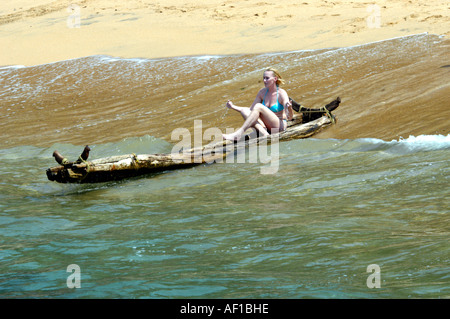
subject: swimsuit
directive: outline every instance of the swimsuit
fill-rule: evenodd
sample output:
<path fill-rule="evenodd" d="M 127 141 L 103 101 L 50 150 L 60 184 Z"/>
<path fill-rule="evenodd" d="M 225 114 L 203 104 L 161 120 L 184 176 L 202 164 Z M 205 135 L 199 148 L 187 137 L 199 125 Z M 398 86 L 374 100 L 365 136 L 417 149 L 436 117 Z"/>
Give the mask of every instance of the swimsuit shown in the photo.
<path fill-rule="evenodd" d="M 276 104 L 275 104 L 268 108 L 275 113 L 282 111 L 284 108 L 284 106 L 283 105 L 279 103 L 278 98 L 278 86 L 277 89 L 277 97 Z M 265 101 L 264 103 L 267 94 L 269 90 L 268 88 L 265 94 L 262 103 L 265 107 Z"/>
<path fill-rule="evenodd" d="M 278 102 L 278 86 L 277 88 L 277 97 L 276 104 L 273 105 L 269 107 L 268 108 L 275 113 L 282 111 L 284 108 L 284 106 Z M 280 126 L 279 131 L 279 132 L 284 131 L 287 127 L 287 120 L 285 119 L 280 120 L 284 123 Z M 265 107 L 265 99 L 269 90 L 268 88 L 265 94 L 262 103 Z M 268 132 L 271 133 L 271 130 L 268 129 Z"/>

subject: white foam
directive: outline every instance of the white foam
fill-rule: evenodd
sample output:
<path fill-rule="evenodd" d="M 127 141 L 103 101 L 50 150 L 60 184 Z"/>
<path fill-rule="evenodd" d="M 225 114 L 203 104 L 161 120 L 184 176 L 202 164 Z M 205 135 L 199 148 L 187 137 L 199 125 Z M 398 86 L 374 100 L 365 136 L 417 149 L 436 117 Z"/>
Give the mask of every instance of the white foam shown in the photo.
<path fill-rule="evenodd" d="M 411 148 L 415 148 L 440 149 L 450 148 L 450 134 L 446 135 L 424 135 L 414 136 L 410 135 L 409 137 L 405 139 L 401 137 L 398 141 L 396 140 L 390 141 L 396 143 L 402 145 L 406 145 Z"/>
<path fill-rule="evenodd" d="M 0 70 L 17 69 L 19 69 L 27 67 L 23 65 L 10 65 L 8 66 L 4 66 L 0 67 Z"/>
<path fill-rule="evenodd" d="M 206 55 L 202 56 L 198 56 L 194 57 L 195 59 L 200 60 L 208 60 L 215 59 L 219 59 L 223 56 L 215 55 L 216 56 L 210 55 Z"/>

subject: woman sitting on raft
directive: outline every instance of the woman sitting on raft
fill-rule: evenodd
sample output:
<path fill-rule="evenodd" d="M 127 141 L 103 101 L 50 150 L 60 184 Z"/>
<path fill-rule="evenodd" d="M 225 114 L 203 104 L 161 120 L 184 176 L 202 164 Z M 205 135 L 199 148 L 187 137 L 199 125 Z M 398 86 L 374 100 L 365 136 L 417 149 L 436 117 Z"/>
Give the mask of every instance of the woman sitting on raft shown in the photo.
<path fill-rule="evenodd" d="M 291 120 L 293 115 L 292 107 L 287 92 L 279 87 L 284 81 L 278 71 L 272 68 L 268 68 L 264 73 L 263 80 L 265 87 L 260 90 L 250 108 L 246 107 L 241 107 L 234 105 L 230 100 L 226 104 L 227 107 L 239 112 L 245 120 L 243 126 L 235 132 L 231 134 L 223 134 L 223 138 L 227 140 L 239 140 L 247 129 L 251 127 L 255 128 L 258 132 L 260 136 L 267 136 L 271 133 L 277 133 L 283 131 L 287 128 L 287 119 Z"/>

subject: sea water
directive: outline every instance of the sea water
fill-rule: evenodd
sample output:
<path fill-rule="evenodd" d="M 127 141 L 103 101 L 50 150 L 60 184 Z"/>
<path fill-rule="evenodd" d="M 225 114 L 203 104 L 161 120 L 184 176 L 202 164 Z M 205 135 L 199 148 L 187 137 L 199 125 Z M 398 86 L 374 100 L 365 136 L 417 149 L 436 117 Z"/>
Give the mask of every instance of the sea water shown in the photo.
<path fill-rule="evenodd" d="M 244 162 L 214 163 L 114 182 L 82 185 L 58 184 L 47 180 L 45 169 L 57 164 L 51 156 L 55 148 L 70 159 L 76 159 L 86 144 L 91 146 L 90 159 L 123 154 L 168 153 L 174 147 L 169 132 L 178 127 L 192 128 L 194 120 L 203 120 L 205 127 L 238 127 L 242 120 L 224 107 L 227 98 L 250 102 L 261 83 L 251 84 L 250 79 L 259 78 L 263 65 L 276 63 L 281 56 L 285 64 L 300 65 L 305 69 L 322 66 L 304 76 L 324 79 L 310 99 L 340 88 L 327 82 L 325 73 L 335 49 L 263 55 L 218 57 L 185 57 L 154 60 L 90 57 L 31 67 L 10 67 L 1 69 L 1 89 L 2 145 L 0 156 L 0 297 L 5 298 L 446 298 L 450 297 L 449 236 L 449 176 L 450 134 L 419 134 L 387 139 L 368 127 L 350 138 L 313 138 L 280 142 L 278 146 L 278 170 L 273 174 L 260 174 L 266 163 Z M 348 115 L 343 92 L 343 102 L 337 112 L 339 122 L 327 132 L 339 130 Z M 420 35 L 414 42 L 410 38 L 391 40 L 404 45 L 420 46 L 426 36 Z M 378 266 L 378 286 L 372 285 L 370 265 Z M 386 122 L 377 122 L 378 126 L 393 135 L 399 134 Z M 350 47 L 346 52 L 349 69 L 355 58 Z M 305 85 L 292 86 L 292 91 L 301 97 Z M 385 72 L 373 64 L 365 76 L 372 72 Z M 348 85 L 352 80 L 343 76 L 340 86 Z M 328 69 L 328 74 L 335 78 L 337 70 Z M 395 68 L 385 60 L 385 69 Z M 376 49 L 387 43 L 371 44 Z"/>

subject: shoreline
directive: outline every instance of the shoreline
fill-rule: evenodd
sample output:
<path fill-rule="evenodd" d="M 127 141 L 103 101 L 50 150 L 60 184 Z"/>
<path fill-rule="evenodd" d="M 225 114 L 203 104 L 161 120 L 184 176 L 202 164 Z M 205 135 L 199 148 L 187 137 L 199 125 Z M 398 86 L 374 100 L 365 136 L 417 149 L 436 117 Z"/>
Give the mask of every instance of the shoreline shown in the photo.
<path fill-rule="evenodd" d="M 0 43 L 4 50 L 0 52 L 0 66 L 13 66 L 17 65 L 32 66 L 98 55 L 104 55 L 126 59 L 140 58 L 150 59 L 191 56 L 257 54 L 350 47 L 416 34 L 427 33 L 450 38 L 450 17 L 442 14 L 450 9 L 444 2 L 437 0 L 406 4 L 401 0 L 382 0 L 372 3 L 344 0 L 315 2 L 306 0 L 302 2 L 287 0 L 281 5 L 255 0 L 222 1 L 210 0 L 199 1 L 167 0 L 163 2 L 130 0 L 126 2 L 99 0 L 36 0 L 20 0 L 0 10 Z"/>
<path fill-rule="evenodd" d="M 223 68 L 216 71 L 224 81 L 243 68 L 251 73 L 273 63 L 286 72 L 286 79 L 292 79 L 289 94 L 309 108 L 340 96 L 345 104 L 335 112 L 340 124 L 319 133 L 316 137 L 341 139 L 371 137 L 387 140 L 410 135 L 448 133 L 447 82 L 450 18 L 434 12 L 440 8 L 447 10 L 448 5 L 439 0 L 406 5 L 404 0 L 377 0 L 381 14 L 380 28 L 367 28 L 367 3 L 356 0 L 314 1 L 297 2 L 290 0 L 283 1 L 283 6 L 258 0 L 192 0 L 188 3 L 181 0 L 167 0 L 162 4 L 148 0 L 128 0 L 125 5 L 117 0 L 73 0 L 81 9 L 80 28 L 68 28 L 66 7 L 73 1 L 61 0 L 19 0 L 18 3 L 28 3 L 32 8 L 24 8 L 10 22 L 3 6 L 0 11 L 0 65 L 31 67 L 19 72 L 25 83 L 40 83 L 60 73 L 68 76 L 48 85 L 48 92 L 22 100 L 7 91 L 0 111 L 5 117 L 5 141 L 12 144 L 38 144 L 53 141 L 110 141 L 140 134 L 143 130 L 161 138 L 170 137 L 171 125 L 191 126 L 185 121 L 195 118 L 217 123 L 216 105 L 229 98 L 248 104 L 254 99 L 251 89 L 258 85 L 247 77 L 212 91 L 201 90 L 176 117 L 168 118 L 161 112 L 149 113 L 141 109 L 160 104 L 172 109 L 176 100 L 171 87 L 191 95 L 189 88 L 196 90 L 202 85 L 213 79 L 208 65 L 194 63 L 195 70 L 189 67 L 189 57 L 208 57 L 243 55 L 242 59 L 231 59 L 222 75 Z M 93 56 L 134 61 L 173 58 L 155 68 L 137 63 L 130 81 L 140 74 L 146 80 L 158 73 L 167 80 L 165 89 L 156 95 L 151 95 L 147 88 L 136 82 L 128 95 L 122 94 L 119 102 L 116 97 L 119 91 L 129 90 L 122 78 L 104 69 L 88 64 Z M 95 79 L 105 77 L 100 89 L 82 89 L 86 96 L 79 96 L 77 90 L 64 90 L 65 85 L 77 82 L 80 76 Z M 396 45 L 377 50 L 384 42 L 421 34 L 433 35 L 420 37 L 412 45 L 400 46 Z M 335 52 L 302 62 L 282 53 L 317 51 Z M 230 115 L 219 124 L 230 128 L 241 121 L 241 117 Z M 121 111 L 123 105 L 129 105 L 127 116 L 117 119 L 115 113 Z M 3 82 L 6 91 L 16 81 L 6 76 Z M 73 68 L 79 63 L 87 73 L 78 75 Z M 140 126 L 136 126 L 136 120 L 129 114 L 140 114 Z M 83 59 L 76 63 L 60 63 L 67 60 Z M 197 114 L 198 107 L 208 111 L 204 114 Z M 245 58 L 253 54 L 260 55 L 257 59 Z M 31 68 L 32 66 L 53 64 L 48 67 Z M 102 108 L 106 111 L 107 120 L 103 119 Z M 67 136 L 60 134 L 69 131 L 76 132 Z M 272 59 L 271 54 L 277 54 L 281 57 Z M 371 72 L 375 66 L 380 72 Z M 364 55 L 350 54 L 357 51 Z M 10 9 L 17 3 L 9 3 Z"/>
<path fill-rule="evenodd" d="M 49 62 L 32 65 L 23 65 L 19 64 L 7 65 L 0 65 L 0 69 L 13 68 L 24 68 L 48 65 L 77 60 L 93 57 L 102 57 L 120 60 L 131 60 L 154 61 L 166 59 L 187 58 L 199 58 L 201 59 L 207 57 L 216 58 L 237 56 L 246 55 L 271 55 L 286 54 L 300 52 L 311 52 L 323 50 L 327 51 L 332 50 L 337 50 L 361 47 L 363 46 L 386 42 L 397 39 L 412 37 L 420 35 L 425 35 L 436 36 L 440 38 L 445 38 L 445 35 L 431 34 L 427 32 L 422 32 L 422 33 L 403 35 L 370 42 L 341 47 L 331 47 L 312 49 L 280 51 L 245 53 L 217 54 L 196 54 L 180 56 L 175 56 L 153 57 L 148 58 L 144 57 L 125 57 L 102 54 L 97 54 L 77 57 Z"/>

